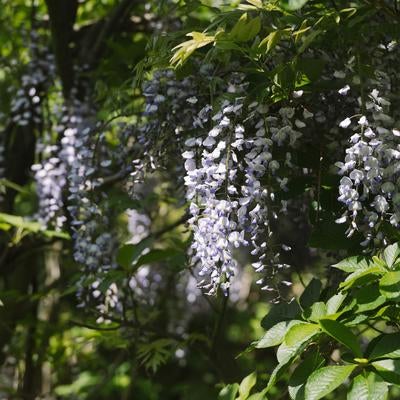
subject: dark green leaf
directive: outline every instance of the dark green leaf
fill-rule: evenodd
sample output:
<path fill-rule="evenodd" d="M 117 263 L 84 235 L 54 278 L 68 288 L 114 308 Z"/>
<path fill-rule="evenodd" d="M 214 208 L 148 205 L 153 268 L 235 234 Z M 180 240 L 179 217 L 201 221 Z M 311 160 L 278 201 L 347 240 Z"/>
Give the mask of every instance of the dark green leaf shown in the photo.
<path fill-rule="evenodd" d="M 305 387 L 304 385 L 307 379 L 312 373 L 315 370 L 319 368 L 323 365 L 325 361 L 318 351 L 313 351 L 299 364 L 291 376 L 289 382 L 288 391 L 289 389 L 289 394 L 293 400 L 305 400 Z"/>
<path fill-rule="evenodd" d="M 390 334 L 383 334 L 376 338 L 371 349 L 369 349 L 368 358 L 373 360 L 380 358 L 400 358 L 400 345 L 399 347 L 400 339 L 400 333 L 392 333 Z"/>
<path fill-rule="evenodd" d="M 356 337 L 351 330 L 341 323 L 337 321 L 328 319 L 320 319 L 319 323 L 323 331 L 336 340 L 347 347 L 358 357 L 362 356 L 361 348 Z"/>
<path fill-rule="evenodd" d="M 320 280 L 313 278 L 307 286 L 306 288 L 300 297 L 299 301 L 301 306 L 304 308 L 311 307 L 313 303 L 317 302 L 319 300 L 320 292 L 321 294 L 322 283 Z"/>
<path fill-rule="evenodd" d="M 356 312 L 361 313 L 373 310 L 382 305 L 386 300 L 384 296 L 380 292 L 377 284 L 374 284 L 363 287 L 356 291 L 355 295 L 356 305 Z"/>
<path fill-rule="evenodd" d="M 261 322 L 261 326 L 265 329 L 269 329 L 273 326 L 282 321 L 289 321 L 295 319 L 300 315 L 301 311 L 299 304 L 295 300 L 290 303 L 283 303 L 276 305 L 272 306 L 270 312 L 265 316 Z"/>
<path fill-rule="evenodd" d="M 117 257 L 117 262 L 122 266 L 126 268 L 130 268 L 135 261 L 140 257 L 143 252 L 151 246 L 153 242 L 153 238 L 147 238 L 136 244 L 126 244 L 121 247 L 118 252 Z"/>
<path fill-rule="evenodd" d="M 386 359 L 376 361 L 371 364 L 375 369 L 378 374 L 387 382 L 397 385 L 400 385 L 400 360 Z"/>

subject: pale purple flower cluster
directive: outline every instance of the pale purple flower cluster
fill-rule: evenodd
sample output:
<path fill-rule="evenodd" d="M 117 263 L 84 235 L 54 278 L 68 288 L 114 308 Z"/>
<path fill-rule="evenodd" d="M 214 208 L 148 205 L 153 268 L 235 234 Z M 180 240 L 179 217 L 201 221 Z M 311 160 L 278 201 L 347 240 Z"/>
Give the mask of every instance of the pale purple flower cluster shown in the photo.
<path fill-rule="evenodd" d="M 337 222 L 343 223 L 350 220 L 350 226 L 347 233 L 350 237 L 356 229 L 362 231 L 366 238 L 362 245 L 367 245 L 373 240 L 380 240 L 384 237 L 377 229 L 382 221 L 388 220 L 396 228 L 400 226 L 400 131 L 396 126 L 396 121 L 391 115 L 391 103 L 377 88 L 370 92 L 366 101 L 363 114 L 351 119 L 347 118 L 340 123 L 341 128 L 347 129 L 352 128 L 353 133 L 350 139 L 350 147 L 346 149 L 345 161 L 336 163 L 342 176 L 339 188 L 339 200 L 346 205 L 347 210 Z"/>
<path fill-rule="evenodd" d="M 251 255 L 258 259 L 252 264 L 257 272 L 262 272 L 271 261 L 276 261 L 275 256 L 267 257 L 269 239 L 272 234 L 269 225 L 270 216 L 276 217 L 276 212 L 268 205 L 276 200 L 272 182 L 267 189 L 262 181 L 265 176 L 270 176 L 280 190 L 286 190 L 288 179 L 279 177 L 278 172 L 282 164 L 291 165 L 291 153 L 287 152 L 284 160 L 280 162 L 273 157 L 273 147 L 294 147 L 301 134 L 299 130 L 306 124 L 294 118 L 296 109 L 289 107 L 281 108 L 276 116 L 271 113 L 267 107 L 255 102 L 246 106 L 241 93 L 245 88 L 246 84 L 240 84 L 234 99 L 223 101 L 218 112 L 211 119 L 213 127 L 208 132 L 206 137 L 202 136 L 186 139 L 186 148 L 182 155 L 185 161 L 187 198 L 190 202 L 190 212 L 192 216 L 189 221 L 193 234 L 191 249 L 192 260 L 199 270 L 198 274 L 203 278 L 198 284 L 210 294 L 214 294 L 219 287 L 227 293 L 232 277 L 237 273 L 238 265 L 234 255 L 234 249 L 243 246 L 252 246 Z M 262 278 L 259 283 L 265 283 L 264 289 L 269 290 L 268 282 Z M 279 267 L 285 265 L 277 263 Z"/>
<path fill-rule="evenodd" d="M 10 88 L 14 93 L 11 102 L 11 109 L 12 119 L 18 126 L 26 126 L 31 123 L 38 124 L 42 123 L 41 107 L 42 97 L 54 79 L 55 75 L 55 67 L 54 56 L 44 47 L 39 44 L 39 38 L 36 32 L 32 32 L 31 36 L 30 53 L 31 59 L 25 67 L 21 79 L 20 86 L 15 92 L 15 88 Z"/>
<path fill-rule="evenodd" d="M 64 191 L 66 184 L 66 177 L 67 175 L 66 166 L 58 156 L 58 146 L 54 145 L 46 145 L 42 151 L 42 155 L 44 159 L 42 163 L 33 165 L 34 176 L 36 183 L 36 187 L 39 204 L 37 219 L 45 226 L 54 226 L 56 230 L 61 230 L 66 220 L 64 209 Z"/>

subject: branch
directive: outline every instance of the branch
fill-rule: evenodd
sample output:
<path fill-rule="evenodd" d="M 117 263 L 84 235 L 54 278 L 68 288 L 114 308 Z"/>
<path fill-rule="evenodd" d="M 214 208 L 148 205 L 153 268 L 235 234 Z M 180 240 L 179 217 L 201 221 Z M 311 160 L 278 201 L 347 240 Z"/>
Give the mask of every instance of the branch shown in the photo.
<path fill-rule="evenodd" d="M 64 96 L 68 98 L 73 85 L 73 59 L 71 54 L 70 43 L 73 31 L 73 26 L 75 21 L 78 4 L 78 0 L 45 0 L 49 14 L 52 37 L 52 41 L 58 73 L 62 83 Z"/>
<path fill-rule="evenodd" d="M 93 65 L 100 57 L 107 39 L 111 36 L 114 31 L 118 30 L 120 26 L 124 23 L 129 15 L 129 13 L 133 6 L 140 2 L 137 0 L 122 0 L 115 8 L 111 13 L 109 17 L 105 19 L 104 24 L 100 30 L 95 26 L 94 28 L 97 34 L 94 38 L 94 43 L 89 43 L 87 49 L 91 50 L 87 53 L 81 55 L 86 57 L 84 61 L 90 65 Z"/>

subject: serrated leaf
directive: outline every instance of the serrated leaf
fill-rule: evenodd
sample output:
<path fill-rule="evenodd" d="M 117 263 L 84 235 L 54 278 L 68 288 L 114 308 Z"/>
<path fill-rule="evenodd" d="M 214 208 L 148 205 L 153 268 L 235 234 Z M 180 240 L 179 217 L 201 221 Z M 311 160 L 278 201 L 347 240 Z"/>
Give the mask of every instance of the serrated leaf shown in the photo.
<path fill-rule="evenodd" d="M 385 261 L 390 269 L 394 264 L 400 253 L 399 245 L 396 243 L 386 247 L 383 253 Z"/>
<path fill-rule="evenodd" d="M 383 334 L 374 339 L 373 345 L 368 354 L 368 358 L 372 360 L 380 358 L 400 358 L 400 345 L 399 347 L 400 339 L 400 333 L 392 333 L 390 334 Z"/>
<path fill-rule="evenodd" d="M 257 374 L 254 372 L 244 378 L 240 384 L 239 389 L 239 396 L 237 400 L 246 400 L 249 395 L 251 390 L 254 386 L 256 384 L 257 378 Z"/>
<path fill-rule="evenodd" d="M 329 366 L 321 368 L 313 372 L 307 381 L 305 387 L 305 399 L 310 400 L 318 400 L 330 393 L 342 384 L 350 375 L 356 367 L 356 365 L 350 365 L 346 366 Z"/>
<path fill-rule="evenodd" d="M 232 384 L 230 384 L 226 386 L 219 392 L 218 396 L 218 400 L 234 400 L 239 390 L 239 385 L 236 383 Z"/>
<path fill-rule="evenodd" d="M 290 327 L 302 321 L 294 320 L 292 321 L 283 321 L 278 323 L 268 330 L 260 340 L 256 343 L 255 348 L 264 348 L 276 346 L 282 343 L 287 332 Z"/>
<path fill-rule="evenodd" d="M 380 279 L 379 284 L 380 293 L 388 299 L 394 300 L 400 298 L 400 271 L 389 271 Z"/>
<path fill-rule="evenodd" d="M 294 400 L 305 400 L 304 395 L 305 388 L 304 385 L 307 379 L 312 373 L 315 370 L 321 367 L 325 362 L 324 358 L 320 355 L 318 351 L 315 351 L 308 355 L 296 368 L 290 378 L 288 386 L 289 396 Z"/>
<path fill-rule="evenodd" d="M 348 348 L 358 357 L 362 356 L 361 348 L 356 337 L 351 330 L 341 323 L 337 321 L 328 319 L 320 319 L 319 323 L 323 331 L 340 343 Z"/>
<path fill-rule="evenodd" d="M 280 359 L 282 360 L 275 368 L 271 374 L 269 381 L 265 390 L 267 392 L 273 387 L 275 383 L 279 378 L 289 367 L 298 356 L 302 353 L 309 343 L 310 339 L 307 339 L 290 348 L 286 348 L 284 352 L 285 357 Z"/>
<path fill-rule="evenodd" d="M 370 266 L 368 262 L 365 258 L 354 256 L 355 257 L 350 257 L 339 262 L 331 266 L 333 267 L 349 273 L 354 272 L 360 270 L 364 270 L 369 268 Z"/>
<path fill-rule="evenodd" d="M 299 301 L 300 305 L 304 308 L 311 307 L 313 303 L 318 302 L 322 287 L 322 282 L 318 279 L 313 278 L 307 286 L 300 297 Z"/>
<path fill-rule="evenodd" d="M 388 390 L 388 386 L 386 382 L 384 382 L 380 376 L 370 371 L 367 376 L 357 375 L 354 379 L 352 383 L 351 388 L 347 396 L 347 400 L 384 400 L 387 398 Z"/>

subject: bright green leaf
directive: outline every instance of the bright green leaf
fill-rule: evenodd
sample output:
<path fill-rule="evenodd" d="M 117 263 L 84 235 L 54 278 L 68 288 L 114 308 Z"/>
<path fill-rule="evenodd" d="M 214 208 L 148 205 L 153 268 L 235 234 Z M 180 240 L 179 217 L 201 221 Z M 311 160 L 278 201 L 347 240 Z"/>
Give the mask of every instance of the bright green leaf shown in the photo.
<path fill-rule="evenodd" d="M 343 260 L 336 264 L 332 265 L 332 267 L 336 268 L 349 273 L 358 271 L 368 269 L 370 266 L 368 262 L 365 258 L 356 256 L 355 256 Z"/>
<path fill-rule="evenodd" d="M 240 384 L 239 389 L 239 395 L 238 400 L 246 400 L 249 395 L 251 390 L 254 386 L 256 384 L 257 378 L 257 374 L 254 372 L 244 378 Z"/>
<path fill-rule="evenodd" d="M 230 384 L 226 386 L 219 392 L 218 396 L 218 400 L 234 400 L 239 390 L 239 385 L 236 383 L 232 384 Z"/>
<path fill-rule="evenodd" d="M 394 300 L 400 298 L 400 271 L 389 271 L 381 278 L 379 283 L 380 293 L 388 299 Z"/>
<path fill-rule="evenodd" d="M 289 328 L 296 324 L 301 323 L 301 321 L 295 320 L 291 321 L 283 321 L 278 323 L 268 330 L 260 340 L 256 343 L 255 348 L 263 348 L 272 347 L 278 345 L 282 343 L 287 332 Z"/>
<path fill-rule="evenodd" d="M 400 251 L 399 247 L 397 243 L 390 245 L 389 246 L 385 248 L 383 255 L 384 255 L 384 258 L 389 268 L 391 268 L 394 264 L 400 253 Z"/>
<path fill-rule="evenodd" d="M 367 376 L 361 375 L 357 375 L 354 379 L 352 383 L 351 388 L 347 396 L 347 400 L 384 400 L 387 398 L 388 390 L 388 386 L 386 382 L 384 382 L 380 376 L 374 373 L 370 372 Z"/>
<path fill-rule="evenodd" d="M 356 365 L 350 365 L 346 366 L 330 366 L 324 367 L 313 372 L 307 381 L 305 387 L 305 399 L 310 400 L 318 400 L 330 393 L 342 384 L 350 375 L 356 367 Z"/>
<path fill-rule="evenodd" d="M 290 11 L 294 11 L 299 9 L 303 7 L 308 1 L 309 0 L 280 0 L 280 3 L 281 7 L 285 9 Z"/>

